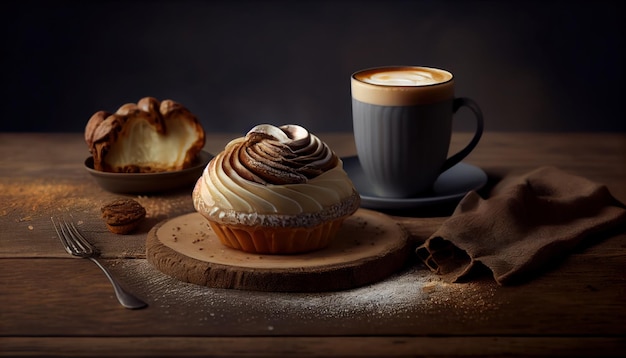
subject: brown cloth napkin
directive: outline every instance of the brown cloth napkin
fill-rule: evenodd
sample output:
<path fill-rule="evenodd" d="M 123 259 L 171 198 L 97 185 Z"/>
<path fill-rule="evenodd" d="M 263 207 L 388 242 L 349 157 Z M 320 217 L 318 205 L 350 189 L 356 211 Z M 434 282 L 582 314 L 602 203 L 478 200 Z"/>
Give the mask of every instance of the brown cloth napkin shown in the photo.
<path fill-rule="evenodd" d="M 626 222 L 626 210 L 623 204 L 616 200 L 605 186 L 565 172 L 553 167 L 541 167 L 522 176 L 506 178 L 493 188 L 488 199 L 483 199 L 475 192 L 468 193 L 457 206 L 454 212 L 426 242 L 415 250 L 417 254 L 431 270 L 442 275 L 449 281 L 457 282 L 468 279 L 473 270 L 479 263 L 489 268 L 498 284 L 503 285 L 518 283 L 524 281 L 557 262 L 585 239 Z"/>

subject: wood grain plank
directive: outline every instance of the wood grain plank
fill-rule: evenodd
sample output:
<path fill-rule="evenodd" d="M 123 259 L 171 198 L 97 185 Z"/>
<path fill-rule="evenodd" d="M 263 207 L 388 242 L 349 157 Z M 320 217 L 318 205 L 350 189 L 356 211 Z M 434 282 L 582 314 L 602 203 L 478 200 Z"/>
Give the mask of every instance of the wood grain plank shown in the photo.
<path fill-rule="evenodd" d="M 310 335 L 567 335 L 626 335 L 626 308 L 624 235 L 607 241 L 604 249 L 591 248 L 568 258 L 560 266 L 527 284 L 515 287 L 499 287 L 489 278 L 462 284 L 447 284 L 425 269 L 415 265 L 381 282 L 350 290 L 323 293 L 293 294 L 207 288 L 182 282 L 161 273 L 143 259 L 108 260 L 104 262 L 121 281 L 151 305 L 146 310 L 128 311 L 118 305 L 108 283 L 96 266 L 84 259 L 0 259 L 0 316 L 0 335 L 52 335 L 62 332 L 67 335 L 126 336 L 138 333 L 153 335 Z M 612 254 L 610 247 L 623 247 Z"/>
<path fill-rule="evenodd" d="M 127 338 L 109 337 L 16 337 L 0 338 L 0 356 L 15 357 L 23 356 L 56 357 L 110 357 L 114 356 L 135 357 L 294 357 L 414 357 L 420 356 L 437 357 L 493 357 L 514 356 L 537 357 L 622 357 L 626 352 L 626 340 L 622 337 L 405 337 L 197 337 L 146 337 L 140 336 Z"/>
<path fill-rule="evenodd" d="M 189 192 L 185 190 L 160 195 L 134 196 L 149 208 L 149 217 L 137 234 L 121 237 L 107 232 L 99 217 L 99 205 L 118 196 L 98 188 L 81 165 L 89 154 L 80 133 L 0 133 L 0 262 L 0 356 L 74 356 L 197 356 L 201 355 L 244 356 L 290 355 L 309 356 L 504 356 L 626 356 L 626 235 L 623 228 L 599 238 L 554 264 L 554 268 L 527 283 L 513 287 L 499 287 L 487 276 L 466 284 L 447 284 L 414 261 L 405 269 L 383 281 L 349 290 L 323 293 L 292 294 L 207 288 L 178 281 L 153 268 L 145 258 L 145 237 L 150 228 L 162 220 L 193 211 Z M 626 135 L 619 133 L 487 133 L 466 161 L 484 169 L 490 177 L 488 188 L 505 175 L 517 175 L 546 164 L 605 184 L 617 199 L 626 203 Z M 88 261 L 71 258 L 62 249 L 49 223 L 49 216 L 71 213 L 78 216 L 86 233 L 103 252 L 104 262 L 125 285 L 151 304 L 146 310 L 130 311 L 118 306 L 109 283 L 97 267 Z M 433 233 L 454 208 L 418 212 L 388 213 L 408 230 L 415 245 Z M 318 133 L 340 156 L 354 155 L 356 149 L 349 133 Z M 243 134 L 208 134 L 206 150 L 217 154 L 230 139 Z M 471 134 L 454 133 L 451 151 L 464 145 Z"/>

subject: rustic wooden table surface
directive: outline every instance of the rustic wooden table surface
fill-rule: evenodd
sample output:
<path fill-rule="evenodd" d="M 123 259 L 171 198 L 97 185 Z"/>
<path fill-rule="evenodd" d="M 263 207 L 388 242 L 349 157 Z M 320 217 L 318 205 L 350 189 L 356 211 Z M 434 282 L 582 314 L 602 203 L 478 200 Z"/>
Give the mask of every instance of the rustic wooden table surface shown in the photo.
<path fill-rule="evenodd" d="M 103 191 L 82 165 L 89 154 L 80 134 L 0 133 L 0 356 L 301 356 L 506 356 L 626 356 L 626 235 L 623 230 L 609 234 L 596 245 L 580 248 L 540 277 L 516 287 L 500 287 L 488 276 L 465 284 L 448 284 L 416 262 L 381 282 L 345 291 L 312 293 L 281 293 L 208 288 L 179 281 L 153 268 L 145 257 L 146 233 L 158 222 L 193 211 L 189 187 L 162 195 L 133 195 L 148 210 L 148 216 L 136 234 L 123 236 L 109 233 L 100 217 L 101 204 L 123 195 Z M 518 174 L 549 164 L 607 185 L 615 197 L 626 203 L 626 134 L 547 134 L 486 132 L 479 146 L 465 161 L 481 167 L 490 177 L 489 185 L 505 175 Z M 149 308 L 128 311 L 119 305 L 106 278 L 91 261 L 72 258 L 63 249 L 50 223 L 50 216 L 70 212 L 102 253 L 102 261 L 123 284 L 149 303 Z M 440 208 L 429 211 L 387 214 L 408 229 L 416 243 L 426 239 L 445 219 L 452 208 Z M 351 134 L 321 133 L 321 137 L 342 157 L 356 152 Z M 235 135 L 208 135 L 206 150 L 215 154 Z M 454 133 L 453 146 L 460 146 L 469 137 L 464 133 Z"/>

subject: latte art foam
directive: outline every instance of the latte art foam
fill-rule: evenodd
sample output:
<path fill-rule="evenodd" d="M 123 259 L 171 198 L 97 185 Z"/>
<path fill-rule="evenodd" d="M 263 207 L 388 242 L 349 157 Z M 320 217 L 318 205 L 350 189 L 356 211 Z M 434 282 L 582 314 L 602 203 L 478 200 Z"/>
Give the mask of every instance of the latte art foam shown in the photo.
<path fill-rule="evenodd" d="M 361 79 L 362 81 L 373 84 L 399 86 L 415 86 L 435 84 L 441 81 L 434 78 L 432 73 L 421 71 L 389 71 L 391 72 L 374 73 L 367 77 Z"/>
<path fill-rule="evenodd" d="M 454 81 L 452 73 L 442 69 L 414 66 L 394 66 L 365 69 L 354 73 L 351 78 L 351 88 L 352 98 L 359 102 L 382 106 L 409 106 L 434 103 L 454 99 Z"/>
<path fill-rule="evenodd" d="M 451 79 L 451 76 L 448 72 L 436 69 L 426 68 L 391 68 L 374 69 L 369 71 L 364 71 L 354 76 L 359 80 L 363 82 L 377 85 L 392 86 L 426 86 L 445 82 Z"/>

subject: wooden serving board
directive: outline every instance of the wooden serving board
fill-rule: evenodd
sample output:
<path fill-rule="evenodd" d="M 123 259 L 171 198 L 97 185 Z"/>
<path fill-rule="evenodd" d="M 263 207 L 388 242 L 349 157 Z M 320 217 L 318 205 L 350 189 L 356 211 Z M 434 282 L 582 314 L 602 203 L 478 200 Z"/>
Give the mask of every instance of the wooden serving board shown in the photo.
<path fill-rule="evenodd" d="M 201 215 L 195 212 L 170 219 L 158 224 L 148 233 L 146 247 L 147 260 L 162 272 L 182 281 L 212 287 L 262 291 L 309 292 L 343 290 L 368 284 L 384 279 L 402 267 L 410 256 L 410 246 L 407 232 L 387 215 L 360 208 L 355 214 L 345 220 L 334 240 L 325 249 L 303 254 L 279 255 L 251 254 L 224 246 Z"/>

